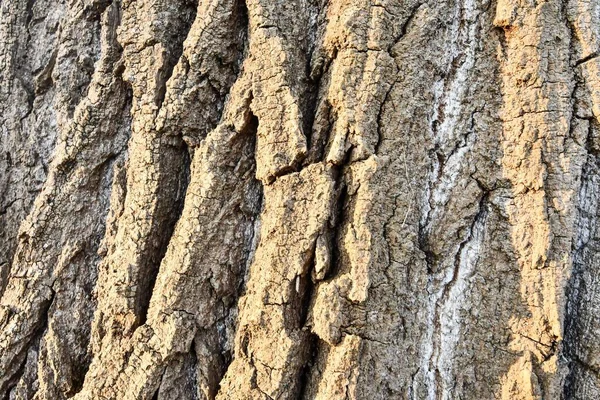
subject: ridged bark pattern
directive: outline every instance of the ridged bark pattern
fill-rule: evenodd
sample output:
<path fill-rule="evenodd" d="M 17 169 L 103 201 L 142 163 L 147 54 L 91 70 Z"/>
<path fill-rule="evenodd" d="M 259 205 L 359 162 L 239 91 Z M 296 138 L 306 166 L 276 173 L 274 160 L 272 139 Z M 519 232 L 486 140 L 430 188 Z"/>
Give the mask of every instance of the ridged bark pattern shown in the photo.
<path fill-rule="evenodd" d="M 421 399 L 425 400 L 478 399 L 600 399 L 600 93 L 600 0 L 0 0 L 0 400 L 54 400 Z"/>

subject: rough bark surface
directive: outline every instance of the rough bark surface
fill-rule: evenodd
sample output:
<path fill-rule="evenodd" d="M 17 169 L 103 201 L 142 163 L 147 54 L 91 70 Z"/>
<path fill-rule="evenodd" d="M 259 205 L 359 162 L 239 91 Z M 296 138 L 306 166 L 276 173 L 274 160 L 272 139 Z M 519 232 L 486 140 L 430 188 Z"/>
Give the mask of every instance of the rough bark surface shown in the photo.
<path fill-rule="evenodd" d="M 597 399 L 600 391 L 600 0 L 0 0 L 0 400 L 388 399 Z"/>

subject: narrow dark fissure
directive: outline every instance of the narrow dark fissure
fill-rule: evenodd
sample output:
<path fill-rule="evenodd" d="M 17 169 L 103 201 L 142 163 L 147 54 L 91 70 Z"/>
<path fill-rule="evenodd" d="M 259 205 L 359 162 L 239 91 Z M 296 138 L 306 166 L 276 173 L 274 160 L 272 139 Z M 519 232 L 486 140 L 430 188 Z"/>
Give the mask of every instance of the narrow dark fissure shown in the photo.
<path fill-rule="evenodd" d="M 317 335 L 313 333 L 309 333 L 306 348 L 307 354 L 307 358 L 304 364 L 300 375 L 299 382 L 299 390 L 297 399 L 301 400 L 308 397 L 308 393 L 311 373 L 314 366 L 316 365 L 319 354 L 319 343 L 320 339 Z"/>
<path fill-rule="evenodd" d="M 331 244 L 331 256 L 329 269 L 326 273 L 323 280 L 326 281 L 330 280 L 339 274 L 342 267 L 343 255 L 338 244 L 342 243 L 343 237 L 342 227 L 350 197 L 347 187 L 343 180 L 342 171 L 339 167 L 335 173 L 338 175 L 336 192 L 335 207 L 332 220 L 330 221 L 329 232 Z"/>
<path fill-rule="evenodd" d="M 253 229 L 252 236 L 247 238 L 246 249 L 246 258 L 244 271 L 244 276 L 239 280 L 239 284 L 237 290 L 237 298 L 243 296 L 245 291 L 245 287 L 250 269 L 250 263 L 251 263 L 259 243 L 260 235 L 260 227 L 256 225 L 260 220 L 262 211 L 264 206 L 264 192 L 262 183 L 253 177 L 253 199 L 252 204 L 247 204 L 245 210 L 239 210 L 246 215 Z M 249 150 L 253 156 L 253 173 L 255 176 L 256 168 L 256 152 L 258 128 L 260 123 L 259 118 L 250 111 L 247 121 L 239 135 L 247 138 L 251 141 Z M 249 104 L 253 101 L 250 98 Z"/>
<path fill-rule="evenodd" d="M 468 229 L 468 236 L 460 244 L 454 258 L 452 279 L 443 287 L 442 299 L 447 299 L 449 292 L 455 284 L 459 276 L 462 253 L 465 248 L 474 238 L 476 228 L 478 223 L 485 223 L 488 211 L 488 205 L 490 194 L 490 192 L 482 188 L 483 193 L 479 201 L 479 208 L 477 213 L 474 217 Z"/>
<path fill-rule="evenodd" d="M 21 124 L 30 115 L 34 108 L 35 92 L 32 72 L 30 63 L 28 59 L 28 51 L 31 39 L 31 34 L 30 32 L 34 14 L 33 12 L 33 8 L 37 0 L 27 0 L 24 26 L 26 30 L 26 36 L 25 43 L 21 46 L 17 46 L 16 65 L 14 73 L 15 78 L 20 82 L 27 95 L 27 110 L 21 118 Z"/>
<path fill-rule="evenodd" d="M 304 294 L 301 305 L 300 324 L 300 329 L 308 330 L 304 345 L 305 349 L 303 364 L 299 377 L 299 389 L 297 399 L 308 398 L 312 371 L 316 364 L 320 354 L 319 347 L 321 340 L 317 335 L 310 331 L 308 321 L 318 282 L 314 276 L 315 271 L 316 243 L 312 253 L 306 279 L 304 285 Z M 334 176 L 336 183 L 334 204 L 330 220 L 323 233 L 329 242 L 330 254 L 330 261 L 329 270 L 325 272 L 322 281 L 328 281 L 339 275 L 342 269 L 343 255 L 338 244 L 342 242 L 343 236 L 343 225 L 347 207 L 351 196 L 344 181 L 343 167 L 335 167 Z"/>
<path fill-rule="evenodd" d="M 190 368 L 191 368 L 188 375 L 189 381 L 189 386 L 193 389 L 192 396 L 193 400 L 198 400 L 198 364 L 200 360 L 196 351 L 196 344 L 194 339 L 191 344 L 189 353 L 192 361 Z M 216 393 L 213 394 L 216 396 Z"/>
<path fill-rule="evenodd" d="M 29 351 L 30 345 L 24 350 L 25 356 L 19 367 L 15 372 L 12 379 L 8 384 L 5 395 L 2 400 L 11 400 L 11 393 L 13 392 L 22 376 L 24 375 L 27 361 L 27 352 Z M 39 341 L 39 336 L 38 339 Z"/>
<path fill-rule="evenodd" d="M 307 393 L 311 370 L 315 363 L 318 356 L 318 343 L 319 339 L 317 335 L 308 331 L 304 346 L 305 347 L 304 360 L 302 368 L 299 375 L 299 382 L 298 399 L 303 399 Z M 299 329 L 309 329 L 307 322 L 310 313 L 310 309 L 316 288 L 315 282 L 311 278 L 311 271 L 314 271 L 315 265 L 315 253 L 316 245 L 312 251 L 312 255 L 309 264 L 309 269 L 306 276 L 300 284 L 302 294 L 300 302 Z"/>
<path fill-rule="evenodd" d="M 307 27 L 308 32 L 307 37 L 307 56 L 305 68 L 307 90 L 301 105 L 303 116 L 303 130 L 305 134 L 307 145 L 307 149 L 311 150 L 312 144 L 312 129 L 314 122 L 318 105 L 319 105 L 318 98 L 319 88 L 321 84 L 321 76 L 315 77 L 311 76 L 311 71 L 312 55 L 316 46 L 316 41 L 320 39 L 317 36 L 317 28 L 318 15 L 320 11 L 317 7 L 312 7 L 308 12 L 313 14 L 309 16 L 309 20 L 315 22 Z"/>
<path fill-rule="evenodd" d="M 237 43 L 239 55 L 238 60 L 236 71 L 240 71 L 243 62 L 246 58 L 247 54 L 249 50 L 249 15 L 246 0 L 238 0 L 237 7 L 237 14 L 238 38 L 238 43 Z"/>
<path fill-rule="evenodd" d="M 420 251 L 424 254 L 427 270 L 427 274 L 430 275 L 436 271 L 438 262 L 436 254 L 432 251 L 429 242 L 428 233 L 427 235 L 426 227 L 420 224 L 419 223 L 418 236 L 418 247 Z"/>
<path fill-rule="evenodd" d="M 152 400 L 157 400 L 159 399 L 160 385 L 155 391 L 152 397 Z M 162 383 L 162 380 L 161 381 Z"/>
<path fill-rule="evenodd" d="M 114 0 L 100 0 L 84 6 L 84 14 L 86 19 L 93 21 L 100 21 L 102 15 L 106 10 L 110 6 L 113 4 Z"/>
<path fill-rule="evenodd" d="M 413 24 L 415 16 L 422 6 L 428 2 L 422 2 L 416 1 L 412 6 L 408 14 L 402 22 L 402 24 L 400 27 L 398 35 L 392 40 L 392 44 L 388 47 L 387 52 L 391 54 L 392 49 L 402 38 L 406 36 Z"/>
<path fill-rule="evenodd" d="M 6 387 L 0 386 L 0 393 L 6 392 L 6 399 L 9 399 L 10 393 L 17 384 L 25 370 L 25 366 L 27 361 L 27 354 L 33 343 L 37 341 L 39 343 L 40 339 L 42 338 L 48 327 L 48 313 L 54 301 L 54 298 L 56 294 L 52 288 L 48 288 L 51 290 L 51 297 L 41 306 L 40 315 L 40 319 L 34 332 L 29 337 L 21 352 L 14 357 L 13 364 L 15 364 L 15 360 L 22 360 L 18 363 L 18 369 L 11 371 L 5 371 L 4 373 L 11 376 Z"/>
<path fill-rule="evenodd" d="M 218 353 L 219 363 L 213 371 L 215 375 L 215 381 L 212 396 L 216 397 L 221 388 L 220 384 L 233 360 L 233 343 L 229 343 L 225 334 L 227 330 L 227 324 L 231 314 L 238 306 L 238 301 L 245 294 L 247 280 L 250 270 L 250 266 L 259 243 L 260 233 L 260 228 L 258 224 L 263 209 L 264 195 L 262 183 L 254 178 L 252 182 L 246 204 L 238 211 L 244 214 L 248 224 L 252 227 L 252 234 L 245 237 L 245 252 L 243 266 L 238 277 L 238 283 L 230 299 L 224 305 L 228 312 L 213 325 L 218 335 L 218 341 L 216 348 Z M 256 165 L 255 157 L 259 119 L 249 109 L 246 122 L 239 133 L 241 140 L 248 141 L 248 153 L 252 159 L 251 176 L 255 177 Z M 193 348 L 196 363 L 204 362 Z M 234 320 L 232 330 L 237 331 L 237 320 Z M 251 97 L 247 104 L 251 104 Z"/>
<path fill-rule="evenodd" d="M 52 60 L 43 70 L 33 72 L 37 74 L 35 84 L 36 96 L 40 96 L 48 89 L 48 85 L 57 86 L 57 93 L 61 93 L 65 97 L 61 101 L 69 119 L 73 119 L 76 108 L 86 97 L 99 61 L 102 56 L 102 42 L 103 32 L 106 28 L 115 39 L 111 45 L 120 49 L 120 45 L 116 41 L 116 29 L 120 22 L 120 13 L 115 11 L 118 5 L 114 4 L 114 0 L 105 0 L 90 6 L 84 6 L 83 12 L 69 19 L 70 13 L 66 13 L 61 22 L 66 26 L 75 25 L 90 32 L 91 42 L 87 48 L 73 48 L 70 52 L 60 51 L 70 46 L 68 28 L 58 32 L 55 42 L 56 46 L 56 60 Z M 103 17 L 108 13 L 108 23 L 103 26 Z M 62 74 L 56 74 L 53 78 L 53 71 L 55 67 Z M 71 69 L 75 73 L 65 74 Z M 68 97 L 64 91 L 69 90 Z M 53 81 L 58 75 L 58 81 Z"/>
<path fill-rule="evenodd" d="M 168 194 L 174 197 L 166 201 L 171 204 L 165 204 L 167 209 L 162 211 L 160 221 L 160 226 L 155 227 L 156 237 L 159 244 L 154 251 L 149 257 L 149 270 L 145 272 L 146 282 L 143 277 L 140 279 L 143 283 L 145 290 L 140 291 L 140 298 L 138 304 L 139 325 L 143 325 L 146 321 L 150 302 L 158 274 L 160 265 L 167 251 L 169 243 L 175 229 L 176 224 L 180 217 L 184 206 L 187 189 L 190 179 L 191 158 L 187 146 L 181 141 L 179 148 L 174 148 L 167 152 L 166 157 L 171 158 L 173 164 L 179 164 L 173 169 L 177 169 L 175 176 L 161 176 L 161 181 L 169 181 L 164 183 L 164 187 L 175 184 L 173 188 L 173 192 Z"/>
<path fill-rule="evenodd" d="M 236 300 L 244 295 L 252 261 L 255 253 L 259 244 L 260 234 L 260 226 L 257 226 L 257 222 L 260 222 L 261 215 L 264 205 L 264 192 L 262 183 L 254 178 L 254 183 L 256 188 L 255 199 L 256 203 L 250 207 L 252 213 L 250 223 L 253 228 L 252 237 L 248 238 L 246 255 L 246 259 L 243 277 L 240 277 L 236 295 Z M 243 136 L 251 138 L 252 142 L 252 147 L 251 151 L 255 156 L 256 150 L 257 136 L 259 120 L 250 110 L 247 122 L 240 133 Z M 254 155 L 254 174 L 256 169 L 256 158 Z"/>
<path fill-rule="evenodd" d="M 178 12 L 179 20 L 174 26 L 171 26 L 170 37 L 165 38 L 167 44 L 173 44 L 169 49 L 167 62 L 164 69 L 158 72 L 160 76 L 158 81 L 162 83 L 156 95 L 155 101 L 159 111 L 165 99 L 167 84 L 173 73 L 175 67 L 182 56 L 184 43 L 196 18 L 198 6 L 198 0 L 185 0 L 180 8 Z"/>

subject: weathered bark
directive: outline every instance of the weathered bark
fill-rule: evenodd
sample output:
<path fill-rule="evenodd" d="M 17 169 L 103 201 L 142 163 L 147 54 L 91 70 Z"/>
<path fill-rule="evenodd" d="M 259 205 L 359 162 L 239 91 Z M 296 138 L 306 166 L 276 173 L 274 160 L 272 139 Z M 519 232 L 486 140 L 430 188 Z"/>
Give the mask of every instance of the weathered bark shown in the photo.
<path fill-rule="evenodd" d="M 0 4 L 0 399 L 599 399 L 600 395 L 600 142 L 600 0 L 4 0 Z"/>

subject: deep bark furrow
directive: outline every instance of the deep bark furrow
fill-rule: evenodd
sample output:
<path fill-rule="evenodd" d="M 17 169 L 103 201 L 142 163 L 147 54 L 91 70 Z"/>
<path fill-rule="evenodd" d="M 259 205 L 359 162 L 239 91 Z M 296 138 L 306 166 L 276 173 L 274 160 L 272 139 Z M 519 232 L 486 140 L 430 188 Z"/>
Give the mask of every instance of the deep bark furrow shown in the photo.
<path fill-rule="evenodd" d="M 127 189 L 122 213 L 119 218 L 114 242 L 103 262 L 102 271 L 109 273 L 100 275 L 99 287 L 100 297 L 94 325 L 94 346 L 99 347 L 104 340 L 108 344 L 119 341 L 119 337 L 129 335 L 142 322 L 150 297 L 152 284 L 174 226 L 181 198 L 179 189 L 185 180 L 186 150 L 180 137 L 166 138 L 156 127 L 156 117 L 164 98 L 168 78 L 172 72 L 193 17 L 187 3 L 183 0 L 175 4 L 123 1 L 123 13 L 117 39 L 123 48 L 124 79 L 131 85 L 133 96 L 131 112 L 131 136 L 128 147 Z M 137 25 L 143 26 L 140 19 L 145 16 L 152 21 L 137 35 L 132 35 L 130 30 Z"/>
<path fill-rule="evenodd" d="M 97 313 L 101 321 L 107 312 L 113 316 L 96 326 L 99 337 L 97 344 L 98 358 L 107 360 L 94 365 L 87 379 L 88 387 L 78 396 L 93 398 L 110 386 L 116 396 L 144 396 L 155 391 L 167 363 L 179 353 L 189 351 L 190 342 L 196 329 L 194 315 L 217 301 L 216 296 L 234 295 L 237 288 L 236 277 L 226 275 L 224 285 L 231 293 L 208 293 L 205 299 L 198 299 L 197 289 L 188 280 L 206 273 L 205 266 L 193 264 L 196 257 L 202 258 L 200 244 L 192 245 L 196 241 L 206 238 L 210 231 L 189 231 L 189 224 L 204 214 L 203 207 L 221 207 L 223 200 L 209 194 L 214 190 L 217 196 L 235 181 L 235 174 L 220 185 L 205 178 L 221 170 L 229 163 L 244 163 L 244 146 L 221 160 L 206 151 L 216 145 L 224 147 L 219 154 L 224 156 L 228 146 L 239 141 L 238 136 L 245 134 L 246 125 L 250 124 L 247 109 L 235 109 L 236 105 L 232 105 L 230 110 L 225 110 L 224 121 L 193 151 L 190 181 L 185 196 L 185 206 L 173 236 L 165 244 L 166 255 L 157 261 L 154 274 L 159 273 L 153 291 L 172 290 L 189 298 L 171 299 L 165 305 L 160 298 L 155 306 L 152 302 L 152 291 L 135 286 L 150 302 L 146 321 L 129 321 L 124 339 L 120 328 L 108 324 L 117 336 L 106 335 L 108 320 L 121 319 L 123 310 L 117 309 L 114 301 L 106 302 L 106 311 L 100 309 Z M 218 121 L 223 101 L 235 76 L 243 47 L 239 40 L 243 36 L 245 27 L 243 8 L 238 1 L 220 1 L 201 1 L 198 5 L 198 13 L 184 46 L 182 56 L 166 86 L 166 92 L 162 107 L 153 121 L 152 132 L 165 148 L 182 147 L 183 141 L 191 137 L 196 140 L 187 142 L 196 147 L 213 125 Z M 186 322 L 176 329 L 179 335 L 190 337 L 169 350 L 159 352 L 153 349 L 157 340 L 166 340 L 161 331 L 168 322 L 158 317 L 163 314 L 175 320 L 187 315 Z M 125 381 L 120 388 L 113 388 L 114 382 L 120 382 L 127 373 L 132 357 L 135 362 L 148 353 L 156 361 L 152 368 L 140 374 L 139 382 Z M 154 153 L 164 160 L 163 180 L 155 184 L 171 202 L 175 194 L 164 182 L 173 181 L 173 155 L 162 154 L 164 150 Z M 139 190 L 148 191 L 148 184 L 139 181 L 139 175 L 135 175 L 127 190 L 128 194 Z M 169 224 L 159 216 L 177 217 L 170 206 L 156 214 L 159 224 Z M 128 217 L 121 217 L 120 226 L 123 232 L 132 232 Z M 218 92 L 214 93 L 214 87 L 201 86 L 211 79 L 221 82 Z M 133 193 L 131 210 L 139 214 L 139 197 Z M 195 132 L 178 129 L 182 120 L 184 126 L 196 127 Z M 107 290 L 113 281 L 110 273 L 104 279 Z M 179 95 L 181 88 L 190 85 L 189 95 L 184 91 L 183 100 Z M 178 252 L 181 245 L 190 247 L 190 253 Z M 218 238 L 213 249 L 207 245 L 206 252 L 218 251 Z M 116 253 L 120 246 L 127 246 L 127 242 L 113 243 Z M 234 195 L 233 207 L 239 202 L 246 204 L 245 198 L 236 200 Z M 149 272 L 142 268 L 137 273 L 140 278 Z M 249 167 L 235 172 L 245 176 Z M 191 111 L 186 108 L 187 101 L 194 105 Z M 131 268 L 124 264 L 126 274 L 131 273 Z M 215 35 L 214 29 L 220 29 L 221 35 Z M 158 234 L 161 229 L 148 227 Z M 148 193 L 148 199 L 152 199 L 154 193 Z M 144 260 L 144 255 L 139 253 L 138 258 Z M 111 365 L 111 370 L 105 370 L 106 365 Z M 243 184 L 239 190 L 248 190 Z M 110 272 L 112 263 L 106 263 Z M 222 64 L 222 60 L 228 60 L 229 64 Z M 194 306 L 193 298 L 200 302 Z M 243 214 L 235 217 L 246 219 Z M 242 106 L 246 99 L 240 98 Z M 198 90 L 198 82 L 203 90 Z"/>

